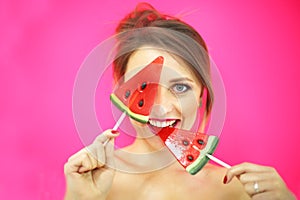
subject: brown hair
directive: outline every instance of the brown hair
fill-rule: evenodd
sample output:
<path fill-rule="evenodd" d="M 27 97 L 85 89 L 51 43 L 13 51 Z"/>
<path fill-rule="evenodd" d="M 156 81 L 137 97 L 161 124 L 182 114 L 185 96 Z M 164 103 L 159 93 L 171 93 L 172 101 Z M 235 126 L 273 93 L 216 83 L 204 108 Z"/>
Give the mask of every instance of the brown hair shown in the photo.
<path fill-rule="evenodd" d="M 206 44 L 203 39 L 195 29 L 191 26 L 177 18 L 168 15 L 162 14 L 159 12 L 148 3 L 139 3 L 134 10 L 122 19 L 116 29 L 117 37 L 119 43 L 117 49 L 116 57 L 113 63 L 114 71 L 114 77 L 115 81 L 119 80 L 125 73 L 128 61 L 132 53 L 138 48 L 145 45 L 151 45 L 171 52 L 179 56 L 189 65 L 200 81 L 203 87 L 207 89 L 207 94 L 206 109 L 209 114 L 211 110 L 213 101 L 213 93 L 210 75 L 210 63 Z M 138 33 L 133 33 L 129 31 L 139 30 Z"/>

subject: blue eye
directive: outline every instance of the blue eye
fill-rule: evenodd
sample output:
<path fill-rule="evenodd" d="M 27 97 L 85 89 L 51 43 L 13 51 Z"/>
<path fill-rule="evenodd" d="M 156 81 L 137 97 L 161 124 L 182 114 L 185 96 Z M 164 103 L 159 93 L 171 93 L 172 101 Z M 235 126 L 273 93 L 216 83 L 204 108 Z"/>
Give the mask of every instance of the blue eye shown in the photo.
<path fill-rule="evenodd" d="M 172 88 L 172 90 L 173 92 L 178 94 L 183 93 L 189 90 L 190 88 L 191 87 L 185 84 L 175 84 Z"/>

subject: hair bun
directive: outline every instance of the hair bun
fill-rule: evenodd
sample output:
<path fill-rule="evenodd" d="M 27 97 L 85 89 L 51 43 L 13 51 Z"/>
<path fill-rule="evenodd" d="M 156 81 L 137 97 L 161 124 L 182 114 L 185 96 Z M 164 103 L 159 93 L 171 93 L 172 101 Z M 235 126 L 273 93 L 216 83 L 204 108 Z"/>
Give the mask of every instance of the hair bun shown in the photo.
<path fill-rule="evenodd" d="M 130 13 L 123 19 L 121 21 L 117 27 L 116 30 L 117 33 L 121 32 L 135 28 L 139 28 L 148 27 L 155 21 L 162 20 L 166 20 L 167 16 L 158 12 L 153 6 L 148 3 L 139 3 L 134 10 Z"/>

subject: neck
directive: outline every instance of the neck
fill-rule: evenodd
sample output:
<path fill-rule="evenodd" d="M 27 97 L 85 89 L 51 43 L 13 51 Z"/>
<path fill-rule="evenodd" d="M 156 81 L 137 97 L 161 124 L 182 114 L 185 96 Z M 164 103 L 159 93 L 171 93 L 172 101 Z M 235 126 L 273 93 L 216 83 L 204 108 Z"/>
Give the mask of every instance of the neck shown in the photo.
<path fill-rule="evenodd" d="M 159 136 L 152 132 L 148 125 L 142 124 L 134 124 L 134 128 L 136 133 L 136 138 L 134 141 L 130 146 L 126 147 L 126 150 L 133 153 L 148 153 L 155 152 L 159 151 L 165 147 L 164 143 L 162 141 Z"/>
<path fill-rule="evenodd" d="M 161 150 L 165 147 L 164 144 L 158 136 L 150 136 L 152 137 L 144 138 L 136 138 L 134 142 L 128 148 L 129 151 L 135 153 L 151 153 L 156 152 Z"/>
<path fill-rule="evenodd" d="M 131 173 L 142 173 L 154 171 L 158 169 L 161 169 L 168 166 L 173 163 L 174 163 L 175 159 L 173 155 L 170 152 L 165 146 L 160 137 L 155 135 L 151 132 L 151 136 L 145 137 L 141 137 L 145 135 L 139 134 L 135 141 L 131 145 L 117 151 L 115 155 L 116 159 L 117 168 L 122 171 L 125 171 Z"/>

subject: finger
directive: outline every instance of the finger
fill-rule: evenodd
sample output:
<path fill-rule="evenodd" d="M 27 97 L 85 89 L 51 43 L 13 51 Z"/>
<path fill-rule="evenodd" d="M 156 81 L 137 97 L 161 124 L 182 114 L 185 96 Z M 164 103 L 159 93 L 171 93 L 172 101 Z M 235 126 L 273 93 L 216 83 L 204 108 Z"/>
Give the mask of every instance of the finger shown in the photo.
<path fill-rule="evenodd" d="M 105 131 L 102 134 L 98 135 L 94 141 L 95 142 L 105 143 L 107 141 L 118 136 L 119 134 L 119 132 L 114 130 L 109 129 Z"/>
<path fill-rule="evenodd" d="M 97 161 L 94 159 L 90 157 L 88 153 L 81 153 L 81 154 L 69 161 L 65 164 L 65 174 L 77 173 L 81 173 L 89 171 L 97 167 Z"/>
<path fill-rule="evenodd" d="M 113 177 L 115 173 L 114 153 L 114 139 L 111 139 L 104 148 L 105 151 L 106 161 L 105 165 L 99 170 L 95 170 L 93 173 L 94 177 L 98 177 L 100 176 L 103 178 L 97 178 L 95 179 L 97 184 L 103 184 L 102 181 L 102 180 L 106 180 L 106 183 L 109 184 L 109 180 L 111 185 L 113 178 Z"/>
<path fill-rule="evenodd" d="M 283 199 L 280 196 L 280 194 L 274 191 L 266 191 L 268 192 L 258 193 L 252 196 L 252 200 L 270 200 L 279 199 Z"/>
<path fill-rule="evenodd" d="M 114 168 L 115 164 L 114 166 L 114 139 L 111 139 L 108 143 L 105 148 L 106 156 L 106 162 L 107 166 L 112 167 L 110 168 Z"/>
<path fill-rule="evenodd" d="M 95 140 L 93 144 L 88 147 L 88 148 L 93 156 L 97 159 L 98 163 L 98 167 L 102 167 L 104 165 L 113 166 L 114 143 L 114 138 L 118 136 L 119 134 L 119 132 L 110 130 L 108 130 L 103 133 L 105 135 L 102 137 L 101 135 Z M 106 139 L 108 140 L 104 142 L 106 143 L 101 143 Z M 103 137 L 105 136 L 107 136 L 107 137 Z"/>
<path fill-rule="evenodd" d="M 103 166 L 104 164 L 105 166 L 106 161 L 106 157 L 104 148 L 104 144 L 99 142 L 95 142 L 93 143 L 87 147 L 88 151 L 90 155 L 93 159 L 94 160 L 96 161 L 96 167 L 99 168 Z"/>
<path fill-rule="evenodd" d="M 112 157 L 113 159 L 114 147 L 114 138 L 118 136 L 120 132 L 112 130 L 108 130 L 104 132 L 99 136 L 98 136 L 94 142 L 94 143 L 96 146 L 96 151 L 93 152 L 97 152 L 98 166 L 99 167 L 101 167 L 106 164 L 107 165 L 111 165 L 113 164 Z M 108 157 L 108 161 L 107 159 Z"/>
<path fill-rule="evenodd" d="M 281 194 L 284 194 L 284 191 L 287 191 L 286 187 L 284 183 L 281 179 L 275 179 L 270 178 L 262 181 L 257 181 L 250 183 L 252 182 L 247 183 L 244 185 L 246 192 L 252 196 L 256 195 L 260 193 L 273 192 L 277 191 L 278 192 Z M 255 185 L 256 183 L 256 187 Z M 280 191 L 282 192 L 279 192 Z"/>
<path fill-rule="evenodd" d="M 79 160 L 81 159 L 80 167 L 78 168 L 78 172 L 80 173 L 84 173 L 92 170 L 96 168 L 97 166 L 97 160 L 92 157 L 88 154 L 85 154 L 87 155 L 83 158 L 85 159 L 79 158 L 77 159 Z M 76 161 L 75 159 L 74 162 Z"/>
<path fill-rule="evenodd" d="M 85 148 L 83 148 L 68 158 L 68 162 L 72 161 L 72 160 L 76 159 L 82 155 L 82 154 L 87 153 L 88 153 L 87 149 Z"/>
<path fill-rule="evenodd" d="M 93 143 L 98 144 L 98 143 L 102 143 L 103 144 L 106 140 L 117 137 L 119 134 L 119 132 L 118 131 L 110 130 L 110 129 L 105 131 L 98 136 L 97 137 L 94 141 Z M 90 145 L 85 148 L 81 149 L 81 150 L 74 154 L 70 157 L 69 157 L 68 161 L 73 161 L 71 160 L 76 159 L 81 156 L 82 153 L 90 152 L 89 153 L 93 152 L 91 146 L 92 145 Z M 94 155 L 96 155 L 95 152 Z"/>
<path fill-rule="evenodd" d="M 227 182 L 225 183 L 229 183 L 232 180 L 234 176 L 240 176 L 242 174 L 249 172 L 265 172 L 270 171 L 270 167 L 267 167 L 250 163 L 244 162 L 246 163 L 244 163 L 237 165 L 234 166 L 227 170 L 226 176 L 227 178 Z"/>
<path fill-rule="evenodd" d="M 245 184 L 244 185 L 245 191 L 251 196 L 261 193 L 269 191 L 273 190 L 272 189 L 272 182 L 270 181 L 257 181 L 253 182 L 249 182 Z M 255 189 L 255 184 L 257 184 L 256 188 Z"/>
<path fill-rule="evenodd" d="M 100 135 L 95 139 L 94 143 L 85 148 L 82 149 L 70 157 L 65 165 L 65 173 L 71 173 L 78 172 L 80 173 L 88 171 L 97 167 L 101 167 L 105 164 L 106 160 L 105 157 L 106 159 L 104 148 L 102 141 L 105 141 L 105 139 L 113 138 L 118 136 L 120 132 L 109 130 L 107 130 Z"/>
<path fill-rule="evenodd" d="M 295 200 L 297 199 L 295 195 L 287 189 L 283 189 L 285 190 L 272 190 L 260 193 L 258 193 L 252 196 L 252 200 L 272 200 L 276 199 L 285 200 Z"/>
<path fill-rule="evenodd" d="M 90 154 L 90 151 L 86 148 L 84 148 L 82 149 L 70 157 L 68 159 L 67 163 L 72 163 L 73 160 L 78 160 L 74 162 L 76 162 L 81 159 L 83 159 L 86 155 L 84 154 Z"/>
<path fill-rule="evenodd" d="M 240 175 L 238 178 L 242 184 L 251 183 L 255 182 L 256 181 L 270 180 L 274 178 L 273 173 L 269 172 L 248 172 L 250 173 L 245 173 Z"/>

